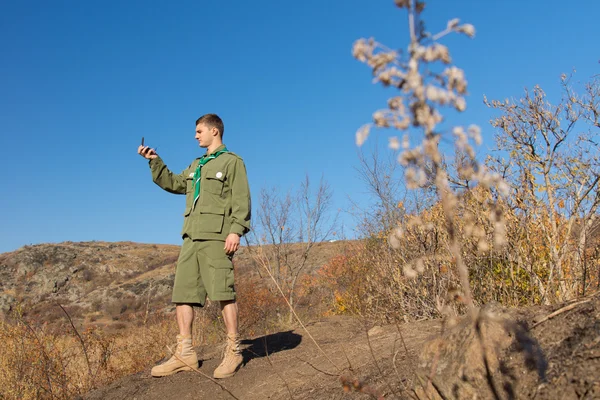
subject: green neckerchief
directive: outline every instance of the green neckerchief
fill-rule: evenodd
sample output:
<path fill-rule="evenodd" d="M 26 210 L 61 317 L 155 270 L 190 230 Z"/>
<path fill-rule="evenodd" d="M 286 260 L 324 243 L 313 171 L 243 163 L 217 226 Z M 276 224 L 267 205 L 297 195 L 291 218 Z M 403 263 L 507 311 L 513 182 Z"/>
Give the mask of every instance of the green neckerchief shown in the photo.
<path fill-rule="evenodd" d="M 225 146 L 223 149 L 212 154 L 202 156 L 199 160 L 199 162 L 194 174 L 193 178 L 194 190 L 194 196 L 193 209 L 194 209 L 200 193 L 201 168 L 209 161 L 216 158 L 220 155 L 229 151 Z"/>

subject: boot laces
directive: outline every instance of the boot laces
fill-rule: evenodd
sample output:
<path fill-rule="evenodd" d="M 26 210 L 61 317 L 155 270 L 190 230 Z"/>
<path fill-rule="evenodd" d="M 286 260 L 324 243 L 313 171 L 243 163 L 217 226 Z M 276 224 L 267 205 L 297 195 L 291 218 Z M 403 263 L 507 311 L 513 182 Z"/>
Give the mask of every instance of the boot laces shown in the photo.
<path fill-rule="evenodd" d="M 224 349 L 224 356 L 228 355 L 232 355 L 236 356 L 241 354 L 240 343 L 238 336 L 234 337 L 227 336 L 226 345 Z"/>

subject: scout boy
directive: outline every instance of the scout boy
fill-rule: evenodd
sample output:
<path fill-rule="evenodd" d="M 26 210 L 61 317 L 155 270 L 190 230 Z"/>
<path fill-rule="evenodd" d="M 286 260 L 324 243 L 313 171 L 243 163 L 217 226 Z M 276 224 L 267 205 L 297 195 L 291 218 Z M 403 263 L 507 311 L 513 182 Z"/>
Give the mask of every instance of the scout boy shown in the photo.
<path fill-rule="evenodd" d="M 220 117 L 214 114 L 205 114 L 197 120 L 195 138 L 201 147 L 207 149 L 206 154 L 196 159 L 179 175 L 170 171 L 154 149 L 142 144 L 138 148 L 138 154 L 148 159 L 153 181 L 165 191 L 176 194 L 186 194 L 186 203 L 182 232 L 183 242 L 177 263 L 172 296 L 172 302 L 176 304 L 176 314 L 179 331 L 176 354 L 163 364 L 152 367 L 151 376 L 161 377 L 197 367 L 198 363 L 197 355 L 193 348 L 191 335 L 194 316 L 193 306 L 203 307 L 207 297 L 213 301 L 219 301 L 227 333 L 225 354 L 221 364 L 214 371 L 213 378 L 225 378 L 233 376 L 243 361 L 238 332 L 238 311 L 234 286 L 234 273 L 232 258 L 239 247 L 241 237 L 250 230 L 251 206 L 250 194 L 245 165 L 241 158 L 227 149 L 223 142 L 224 125 Z"/>

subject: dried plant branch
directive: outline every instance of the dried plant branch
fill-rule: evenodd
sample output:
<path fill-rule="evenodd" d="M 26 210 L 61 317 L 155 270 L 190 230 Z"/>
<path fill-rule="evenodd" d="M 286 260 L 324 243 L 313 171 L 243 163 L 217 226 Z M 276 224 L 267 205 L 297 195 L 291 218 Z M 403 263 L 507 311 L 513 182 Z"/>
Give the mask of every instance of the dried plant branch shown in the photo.
<path fill-rule="evenodd" d="M 19 320 L 20 324 L 21 322 L 33 336 L 43 356 L 44 360 L 43 367 L 44 365 L 44 372 L 45 372 L 44 376 L 48 384 L 48 389 L 42 387 L 42 389 L 50 394 L 51 398 L 58 397 L 54 394 L 51 376 L 48 367 L 51 362 L 51 360 L 43 344 L 36 333 L 34 329 L 21 317 Z"/>
<path fill-rule="evenodd" d="M 552 318 L 565 312 L 569 311 L 582 304 L 588 303 L 591 299 L 592 298 L 588 298 L 588 299 L 581 301 L 576 302 L 561 308 L 549 314 L 542 318 L 534 324 L 532 325 L 530 329 L 533 329 Z"/>
<path fill-rule="evenodd" d="M 354 369 L 351 362 L 343 345 L 342 343 L 341 348 L 342 346 L 342 352 L 343 352 L 346 359 L 348 363 L 349 368 L 348 366 L 349 371 L 354 372 Z"/>
<path fill-rule="evenodd" d="M 337 374 L 331 373 L 318 368 L 314 365 L 308 361 L 303 359 L 299 357 L 295 357 L 298 359 L 303 362 L 307 364 L 311 367 L 317 371 L 326 375 L 335 377 L 339 377 L 341 375 Z"/>
<path fill-rule="evenodd" d="M 414 360 L 409 351 L 398 323 L 396 322 L 395 324 L 404 349 L 406 355 L 406 359 L 409 361 L 409 365 L 413 375 L 416 374 L 417 369 L 415 360 Z M 424 392 L 426 392 L 426 388 L 422 383 L 421 381 L 417 379 L 421 385 Z M 394 363 L 394 368 L 396 368 L 395 361 Z M 397 370 L 396 372 L 398 376 L 399 375 Z"/>
<path fill-rule="evenodd" d="M 437 43 L 438 39 L 452 32 L 461 33 L 473 38 L 475 30 L 471 24 L 459 25 L 459 19 L 450 20 L 443 31 L 434 36 L 424 31 L 420 15 L 424 7 L 424 2 L 412 0 L 398 0 L 396 6 L 408 9 L 410 41 L 405 57 L 398 52 L 392 51 L 371 39 L 361 39 L 354 43 L 353 56 L 371 67 L 378 83 L 399 88 L 400 95 L 388 100 L 388 109 L 376 111 L 373 115 L 373 125 L 382 128 L 392 128 L 406 132 L 402 141 L 395 137 L 390 138 L 390 148 L 402 151 L 397 161 L 405 168 L 405 178 L 408 189 L 422 189 L 433 187 L 443 208 L 449 242 L 448 250 L 452 256 L 463 291 L 461 299 L 474 317 L 474 304 L 469 281 L 469 272 L 462 255 L 461 236 L 456 225 L 458 207 L 464 195 L 452 189 L 449 184 L 449 176 L 440 147 L 442 132 L 438 127 L 444 119 L 438 109 L 448 105 L 460 112 L 466 109 L 465 99 L 467 84 L 463 70 L 451 65 L 450 53 L 447 47 Z M 467 181 L 472 181 L 487 189 L 495 187 L 504 194 L 507 188 L 499 174 L 490 173 L 475 157 L 473 146 L 481 144 L 481 131 L 479 127 L 472 125 L 467 128 L 458 126 L 452 129 L 455 147 L 470 167 L 461 169 L 461 177 Z M 397 249 L 405 230 L 400 227 L 389 234 L 389 244 Z M 357 145 L 361 146 L 368 137 L 371 123 L 358 129 L 356 136 Z M 411 127 L 422 132 L 422 140 L 419 146 L 410 147 Z M 409 279 L 419 274 L 406 264 L 404 270 Z M 428 66 L 439 62 L 445 66 L 441 72 Z M 404 67 L 397 68 L 398 63 Z"/>
<path fill-rule="evenodd" d="M 367 342 L 370 352 L 371 355 L 375 365 L 380 375 L 390 390 L 394 395 L 395 397 L 399 397 L 398 396 L 396 392 L 386 378 L 378 363 L 373 350 L 368 332 L 369 331 L 365 329 L 366 339 L 367 337 Z"/>
<path fill-rule="evenodd" d="M 336 365 L 320 346 L 306 327 L 300 318 L 297 314 L 285 295 L 282 290 L 280 286 L 267 266 L 269 261 L 261 259 L 261 264 L 275 285 L 281 296 L 289 307 L 290 311 L 315 345 L 317 348 L 324 356 L 329 362 L 332 365 L 341 373 L 341 369 Z"/>
<path fill-rule="evenodd" d="M 272 360 L 271 360 L 268 352 L 268 348 L 266 338 L 266 336 L 263 336 L 263 340 L 265 351 L 265 355 L 270 365 L 275 372 L 282 381 L 287 389 L 291 399 L 293 400 L 294 398 L 293 394 L 287 382 L 284 378 L 274 366 Z"/>
<path fill-rule="evenodd" d="M 88 370 L 89 377 L 92 381 L 92 386 L 94 386 L 94 376 L 92 373 L 91 366 L 87 352 L 87 348 L 83 339 L 76 328 L 70 316 L 63 306 L 56 302 L 54 303 L 59 306 L 66 316 L 71 326 L 79 341 L 83 351 L 87 366 Z"/>

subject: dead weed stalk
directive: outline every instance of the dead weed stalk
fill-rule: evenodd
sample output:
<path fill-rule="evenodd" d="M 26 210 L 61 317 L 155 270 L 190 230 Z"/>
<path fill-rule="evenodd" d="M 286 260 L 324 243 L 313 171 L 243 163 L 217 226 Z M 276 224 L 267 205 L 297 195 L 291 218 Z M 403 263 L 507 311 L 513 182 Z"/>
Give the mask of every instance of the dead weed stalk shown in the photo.
<path fill-rule="evenodd" d="M 448 21 L 446 28 L 437 34 L 428 33 L 421 17 L 426 4 L 419 0 L 395 0 L 396 6 L 407 11 L 410 41 L 407 51 L 397 51 L 377 42 L 372 38 L 359 40 L 354 43 L 353 54 L 355 58 L 371 67 L 375 81 L 387 87 L 397 88 L 401 92 L 398 96 L 388 99 L 388 109 L 376 111 L 373 115 L 373 122 L 362 126 L 356 134 L 356 142 L 359 147 L 366 141 L 372 128 L 393 128 L 405 133 L 401 140 L 396 136 L 389 138 L 389 147 L 395 151 L 401 151 L 397 160 L 404 168 L 407 189 L 430 190 L 435 192 L 442 209 L 442 216 L 448 241 L 447 248 L 461 285 L 461 292 L 449 297 L 456 298 L 467 307 L 468 315 L 477 326 L 479 321 L 473 298 L 469 277 L 469 270 L 463 258 L 462 241 L 473 239 L 481 252 L 486 252 L 489 248 L 485 232 L 478 221 L 471 218 L 461 232 L 456 221 L 465 218 L 457 212 L 472 192 L 469 185 L 461 190 L 452 188 L 450 171 L 440 148 L 440 143 L 446 134 L 439 126 L 444 120 L 439 110 L 447 105 L 459 112 L 466 110 L 467 81 L 463 70 L 453 65 L 448 47 L 441 44 L 438 40 L 451 33 L 460 33 L 472 38 L 476 29 L 470 24 L 461 24 L 457 18 Z M 505 197 L 508 193 L 508 187 L 499 174 L 491 172 L 476 159 L 474 145 L 481 144 L 481 128 L 471 125 L 467 128 L 460 126 L 452 128 L 453 143 L 457 157 L 455 167 L 460 179 L 474 183 L 488 191 L 495 191 Z M 427 258 L 417 257 L 400 265 L 406 278 L 415 278 L 425 271 Z M 389 233 L 388 242 L 392 248 L 399 249 L 407 230 L 406 225 L 398 225 Z M 494 206 L 494 200 L 489 198 L 488 207 L 497 212 L 490 213 L 490 218 L 498 232 L 505 232 L 500 210 Z M 479 341 L 484 350 L 484 362 L 488 371 L 490 389 L 497 398 L 497 390 L 489 372 L 482 332 L 478 330 Z M 432 378 L 436 372 L 440 354 L 439 348 L 431 367 L 427 384 L 435 386 L 435 382 Z M 417 214 L 410 219 L 409 226 L 425 226 Z M 501 247 L 505 240 L 501 235 L 494 235 L 494 246 Z M 415 137 L 421 137 L 419 145 L 410 147 Z M 436 388 L 439 396 L 443 394 Z"/>

